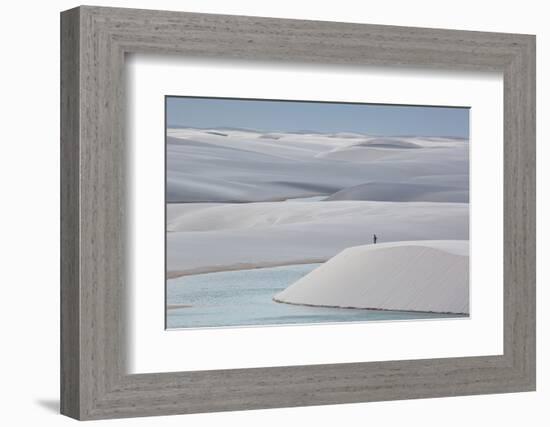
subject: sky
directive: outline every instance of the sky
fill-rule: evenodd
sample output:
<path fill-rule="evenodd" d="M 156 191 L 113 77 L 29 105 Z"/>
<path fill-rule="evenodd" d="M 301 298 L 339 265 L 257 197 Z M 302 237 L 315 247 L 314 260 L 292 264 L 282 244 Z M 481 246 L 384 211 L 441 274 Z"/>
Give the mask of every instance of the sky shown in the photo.
<path fill-rule="evenodd" d="M 342 132 L 357 132 L 380 136 L 444 136 L 469 138 L 469 108 L 436 107 L 365 104 L 334 103 L 297 101 L 247 100 L 236 99 L 212 98 L 170 97 L 166 97 L 166 118 L 168 127 L 223 128 L 241 128 L 265 131 L 289 131 Z"/>

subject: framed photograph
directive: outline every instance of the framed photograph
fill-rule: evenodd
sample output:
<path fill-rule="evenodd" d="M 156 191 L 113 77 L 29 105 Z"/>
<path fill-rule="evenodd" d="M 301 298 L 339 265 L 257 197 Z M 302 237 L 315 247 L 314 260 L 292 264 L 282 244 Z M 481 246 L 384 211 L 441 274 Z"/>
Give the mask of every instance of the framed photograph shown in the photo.
<path fill-rule="evenodd" d="M 535 390 L 535 36 L 477 32 L 82 6 L 61 13 L 61 201 L 61 412 L 82 420 L 526 391 Z"/>
<path fill-rule="evenodd" d="M 469 107 L 409 106 L 278 100 L 166 96 L 166 328 L 188 328 L 348 322 L 460 317 L 469 316 Z"/>

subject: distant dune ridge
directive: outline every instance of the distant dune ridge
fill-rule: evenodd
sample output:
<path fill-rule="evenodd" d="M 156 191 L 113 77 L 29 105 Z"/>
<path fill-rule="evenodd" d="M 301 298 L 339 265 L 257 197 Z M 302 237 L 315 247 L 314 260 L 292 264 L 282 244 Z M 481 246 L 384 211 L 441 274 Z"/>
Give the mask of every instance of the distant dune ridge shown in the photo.
<path fill-rule="evenodd" d="M 439 239 L 465 240 L 469 238 L 468 215 L 468 205 L 461 203 L 341 201 L 321 202 L 270 202 L 242 204 L 168 204 L 167 263 L 168 271 L 188 272 L 197 271 L 222 271 L 241 264 L 267 266 L 291 264 L 298 260 L 317 262 L 327 260 L 347 247 L 372 243 L 372 235 L 377 233 L 380 243 L 408 240 Z"/>
<path fill-rule="evenodd" d="M 469 260 L 468 251 L 469 245 L 467 241 L 410 241 L 375 245 L 358 246 L 346 249 L 281 292 L 274 296 L 274 301 L 293 304 L 349 308 L 418 311 L 461 314 L 469 314 Z"/>
<path fill-rule="evenodd" d="M 354 145 L 356 147 L 361 147 L 374 148 L 372 147 L 397 149 L 422 148 L 422 146 L 416 143 L 408 141 L 403 139 L 397 138 L 375 138 L 360 142 Z"/>
<path fill-rule="evenodd" d="M 391 191 L 401 184 L 422 177 L 425 185 L 440 185 L 451 176 L 464 176 L 457 187 L 442 190 L 467 195 L 468 189 L 468 140 L 454 138 L 412 137 L 378 137 L 352 133 L 337 133 L 331 134 L 305 133 L 264 132 L 249 130 L 180 128 L 167 130 L 167 203 L 208 202 L 225 202 L 229 203 L 270 201 L 335 193 L 339 191 L 370 182 L 392 184 Z M 457 195 L 447 197 L 443 194 L 438 196 L 437 201 L 457 200 Z M 393 200 L 389 195 L 380 200 Z"/>
<path fill-rule="evenodd" d="M 452 186 L 399 182 L 395 183 L 391 182 L 371 182 L 348 188 L 338 191 L 325 199 L 325 201 L 342 200 L 391 201 L 402 201 L 400 202 L 415 201 L 448 202 L 468 203 L 469 192 L 457 186 Z"/>

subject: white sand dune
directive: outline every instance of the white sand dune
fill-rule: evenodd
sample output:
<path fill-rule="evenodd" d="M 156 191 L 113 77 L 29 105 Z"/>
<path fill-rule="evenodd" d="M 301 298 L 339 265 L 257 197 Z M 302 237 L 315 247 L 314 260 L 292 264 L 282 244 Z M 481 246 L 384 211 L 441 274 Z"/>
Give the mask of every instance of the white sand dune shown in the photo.
<path fill-rule="evenodd" d="M 200 271 L 217 271 L 234 268 L 239 265 L 267 266 L 290 264 L 298 262 L 323 262 L 349 247 L 371 243 L 373 232 L 378 235 L 381 242 L 412 240 L 464 240 L 469 238 L 468 205 L 459 203 L 381 202 L 352 201 L 312 202 L 273 202 L 242 204 L 168 204 L 167 266 L 168 272 L 190 273 Z"/>
<path fill-rule="evenodd" d="M 460 203 L 435 203 L 425 202 L 405 203 L 362 201 L 336 201 L 329 203 L 323 201 L 297 202 L 290 203 L 268 202 L 237 204 L 168 204 L 169 219 L 167 225 L 168 231 L 177 232 L 199 231 L 204 232 L 226 230 L 247 230 L 261 228 L 274 228 L 292 224 L 320 228 L 347 223 L 358 227 L 366 223 L 382 227 L 386 223 L 388 228 L 399 227 L 400 222 L 409 227 L 415 223 L 418 227 L 425 222 L 431 223 L 439 217 L 450 231 L 453 227 L 453 222 L 464 226 L 468 213 L 468 205 Z M 430 230 L 421 230 L 428 233 Z"/>
<path fill-rule="evenodd" d="M 459 189 L 468 189 L 469 185 L 469 176 L 466 172 L 466 174 L 462 174 L 430 175 L 420 175 L 410 178 L 407 182 L 411 184 L 413 183 L 431 185 L 435 185 L 448 186 Z"/>
<path fill-rule="evenodd" d="M 367 148 L 359 146 L 353 146 L 351 147 L 337 148 L 330 151 L 327 151 L 316 154 L 315 158 L 319 159 L 337 161 L 343 161 L 355 163 L 362 162 L 369 162 L 391 157 L 397 153 L 393 150 L 377 148 Z"/>
<path fill-rule="evenodd" d="M 346 249 L 281 292 L 274 296 L 274 300 L 285 303 L 306 305 L 351 308 L 416 311 L 465 314 L 469 313 L 469 242 L 447 240 L 445 241 L 410 241 L 352 247 Z"/>
<path fill-rule="evenodd" d="M 339 191 L 331 195 L 325 199 L 326 201 L 343 200 L 359 200 L 382 201 L 400 201 L 404 202 L 409 201 L 446 202 L 468 203 L 469 192 L 458 187 L 428 184 L 421 184 L 402 182 L 393 183 L 391 182 L 371 182 L 348 188 Z"/>
<path fill-rule="evenodd" d="M 413 240 L 468 239 L 468 203 L 461 203 L 468 200 L 468 141 L 460 138 L 404 137 L 379 137 L 355 133 L 269 132 L 241 129 L 185 129 L 168 129 L 167 148 L 167 268 L 170 274 L 238 268 L 242 266 L 266 266 L 325 261 L 348 247 L 369 244 L 375 232 L 382 242 Z M 329 201 L 317 201 L 315 197 L 328 195 Z M 280 201 L 303 198 L 292 203 Z"/>
<path fill-rule="evenodd" d="M 329 151 L 325 151 L 315 155 L 318 159 L 343 161 L 353 164 L 360 164 L 369 163 L 375 161 L 384 160 L 386 167 L 401 162 L 424 166 L 431 165 L 435 160 L 446 164 L 452 165 L 453 173 L 464 173 L 467 169 L 467 164 L 464 160 L 468 158 L 468 145 L 457 146 L 451 145 L 447 147 L 424 147 L 418 146 L 414 148 L 375 144 L 370 147 L 367 142 L 343 147 L 337 147 Z M 434 171 L 441 171 L 437 167 Z M 416 172 L 423 169 L 415 169 Z"/>
<path fill-rule="evenodd" d="M 193 211 L 197 211 L 208 208 L 218 206 L 222 206 L 225 204 L 219 203 L 187 203 L 183 204 L 166 204 L 166 219 L 168 227 L 168 231 L 170 231 L 170 224 L 174 221 L 183 216 L 188 214 Z"/>
<path fill-rule="evenodd" d="M 421 145 L 414 142 L 408 141 L 406 139 L 396 138 L 372 138 L 360 143 L 353 145 L 356 146 L 370 147 L 391 148 L 395 149 L 412 148 L 421 148 Z"/>
<path fill-rule="evenodd" d="M 167 148 L 167 203 L 182 202 L 258 202 L 330 194 L 368 182 L 410 182 L 421 175 L 429 177 L 436 185 L 439 178 L 468 174 L 468 144 L 466 140 L 441 138 L 437 139 L 412 137 L 380 138 L 350 133 L 331 134 L 264 132 L 248 130 L 220 129 L 168 129 Z M 459 191 L 468 191 L 467 182 L 462 181 Z"/>

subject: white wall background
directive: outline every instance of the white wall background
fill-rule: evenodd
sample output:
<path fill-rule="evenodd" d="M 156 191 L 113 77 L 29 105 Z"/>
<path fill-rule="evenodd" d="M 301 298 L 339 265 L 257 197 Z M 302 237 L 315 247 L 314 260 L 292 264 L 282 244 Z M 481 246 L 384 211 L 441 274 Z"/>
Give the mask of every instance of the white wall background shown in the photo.
<path fill-rule="evenodd" d="M 4 2 L 2 9 L 2 55 L 0 87 L 0 184 L 2 205 L 0 211 L 0 287 L 0 312 L 2 332 L 0 360 L 3 371 L 0 377 L 1 420 L 3 425 L 39 425 L 43 427 L 68 425 L 72 420 L 58 415 L 59 296 L 59 11 L 79 5 L 73 0 Z M 549 356 L 550 292 L 543 286 L 549 282 L 549 271 L 544 265 L 549 256 L 548 228 L 542 219 L 550 215 L 547 183 L 550 173 L 542 167 L 550 161 L 548 145 L 543 142 L 549 138 L 549 125 L 542 120 L 549 116 L 548 77 L 550 73 L 550 31 L 544 2 L 535 0 L 511 1 L 493 1 L 465 0 L 450 2 L 423 0 L 379 1 L 259 0 L 186 0 L 128 1 L 94 1 L 98 5 L 325 20 L 537 34 L 538 76 L 538 262 L 538 391 L 534 393 L 464 397 L 226 413 L 109 421 L 110 425 L 124 426 L 169 425 L 206 426 L 228 425 L 251 426 L 307 425 L 328 426 L 350 424 L 395 426 L 400 425 L 428 427 L 482 425 L 516 426 L 520 425 L 543 426 L 550 422 L 550 372 L 545 361 Z"/>

